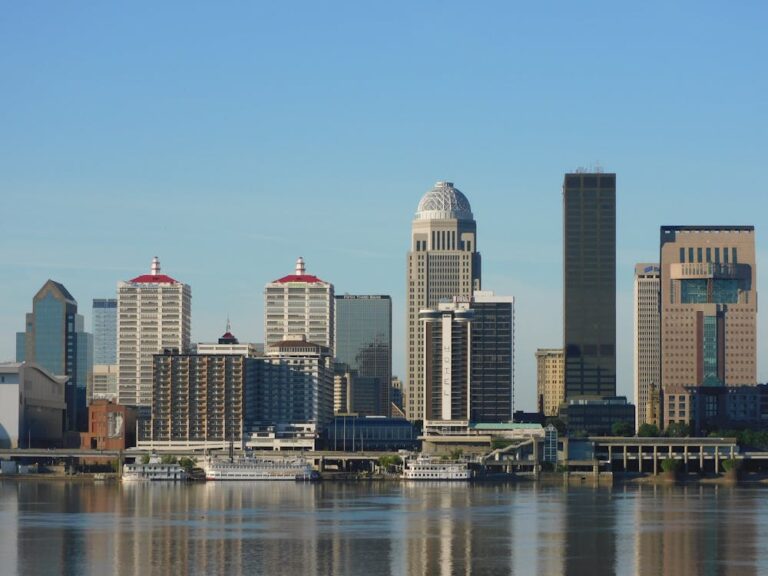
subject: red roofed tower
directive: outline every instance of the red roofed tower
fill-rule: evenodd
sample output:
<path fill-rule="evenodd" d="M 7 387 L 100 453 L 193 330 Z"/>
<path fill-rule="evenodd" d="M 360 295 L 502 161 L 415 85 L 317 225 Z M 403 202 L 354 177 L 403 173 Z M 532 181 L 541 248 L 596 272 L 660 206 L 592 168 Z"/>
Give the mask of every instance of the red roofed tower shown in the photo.
<path fill-rule="evenodd" d="M 288 339 L 303 335 L 307 341 L 328 347 L 333 355 L 334 341 L 333 333 L 334 319 L 334 290 L 333 285 L 315 276 L 306 273 L 304 258 L 299 257 L 296 263 L 295 273 L 278 279 L 265 286 L 265 347 Z"/>
<path fill-rule="evenodd" d="M 131 280 L 118 283 L 118 396 L 120 404 L 151 408 L 153 385 L 153 355 L 160 352 L 165 348 L 176 348 L 183 352 L 190 348 L 191 328 L 191 287 L 162 273 L 158 257 L 153 257 L 150 273 L 138 276 Z"/>

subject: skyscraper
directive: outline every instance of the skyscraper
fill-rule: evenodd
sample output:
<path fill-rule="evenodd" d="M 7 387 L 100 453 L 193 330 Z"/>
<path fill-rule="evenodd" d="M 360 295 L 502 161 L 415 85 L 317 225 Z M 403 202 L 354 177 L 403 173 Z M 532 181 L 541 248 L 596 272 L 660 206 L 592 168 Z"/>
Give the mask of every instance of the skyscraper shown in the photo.
<path fill-rule="evenodd" d="M 515 328 L 515 317 L 514 298 L 510 296 L 497 296 L 491 291 L 475 291 L 470 305 L 474 313 L 471 332 L 471 361 L 470 420 L 487 423 L 511 421 L 514 410 Z"/>
<path fill-rule="evenodd" d="M 616 175 L 605 173 L 567 173 L 565 177 L 563 189 L 564 213 L 564 345 L 565 356 L 564 375 L 566 399 L 585 397 L 605 398 L 616 396 L 616 277 L 615 266 L 616 244 Z"/>
<path fill-rule="evenodd" d="M 468 199 L 450 182 L 437 182 L 434 188 L 425 194 L 420 201 L 412 226 L 411 245 L 408 253 L 407 276 L 406 346 L 407 372 L 405 376 L 406 394 L 406 415 L 411 420 L 421 420 L 425 419 L 424 346 L 424 330 L 419 324 L 419 314 L 422 309 L 436 308 L 441 301 L 449 301 L 454 297 L 470 298 L 474 290 L 479 290 L 481 282 L 481 258 L 477 248 L 476 225 Z"/>
<path fill-rule="evenodd" d="M 65 400 L 67 405 L 66 426 L 69 431 L 85 430 L 87 423 L 86 400 L 90 392 L 92 367 L 93 342 L 90 334 L 85 332 L 83 317 L 77 313 L 77 302 L 63 285 L 52 280 L 48 280 L 33 298 L 33 312 L 26 315 L 26 332 L 17 333 L 17 361 L 36 363 L 54 375 L 71 377 L 65 387 Z"/>
<path fill-rule="evenodd" d="M 344 295 L 335 297 L 335 332 L 336 360 L 355 372 L 352 378 L 352 386 L 368 382 L 374 391 L 373 401 L 360 412 L 366 415 L 381 415 L 388 416 L 390 412 L 390 392 L 392 368 L 391 301 L 390 296 L 374 295 Z"/>
<path fill-rule="evenodd" d="M 514 408 L 514 299 L 510 297 L 496 296 L 491 292 L 476 291 L 473 300 L 456 298 L 450 303 L 440 303 L 436 309 L 423 309 L 418 316 L 423 325 L 425 353 L 424 363 L 425 401 L 425 421 L 446 420 L 490 423 L 511 421 Z"/>
<path fill-rule="evenodd" d="M 560 406 L 565 400 L 564 375 L 563 376 L 564 354 L 562 349 L 538 349 L 535 354 L 537 362 L 537 396 L 538 410 L 546 416 L 551 417 L 557 416 Z"/>
<path fill-rule="evenodd" d="M 333 336 L 334 328 L 334 290 L 333 285 L 305 272 L 305 261 L 299 256 L 294 274 L 285 276 L 266 285 L 265 292 L 265 348 L 290 338 L 304 336 L 306 340 L 328 348 L 333 356 L 334 346 Z"/>
<path fill-rule="evenodd" d="M 658 414 L 658 393 L 661 382 L 660 361 L 660 324 L 659 305 L 660 271 L 658 264 L 637 264 L 635 267 L 634 288 L 634 387 L 636 407 L 636 428 L 645 423 L 659 425 Z"/>
<path fill-rule="evenodd" d="M 117 401 L 117 299 L 94 299 L 92 306 L 92 329 L 94 344 L 93 373 L 93 385 L 89 400 L 95 398 Z"/>
<path fill-rule="evenodd" d="M 159 258 L 153 257 L 150 274 L 141 275 L 128 281 L 118 283 L 118 387 L 119 403 L 149 409 L 152 403 L 153 379 L 153 355 L 161 352 L 166 348 L 174 348 L 183 353 L 189 350 L 191 329 L 191 287 L 161 273 Z M 139 414 L 140 423 L 146 421 L 146 414 Z"/>
<path fill-rule="evenodd" d="M 94 340 L 94 364 L 101 365 L 112 365 L 117 364 L 117 299 L 94 299 L 92 306 L 92 332 Z"/>
<path fill-rule="evenodd" d="M 756 384 L 756 319 L 757 309 L 755 240 L 753 226 L 662 226 L 660 243 L 661 323 L 661 374 L 662 392 L 672 387 L 701 386 L 735 386 Z"/>

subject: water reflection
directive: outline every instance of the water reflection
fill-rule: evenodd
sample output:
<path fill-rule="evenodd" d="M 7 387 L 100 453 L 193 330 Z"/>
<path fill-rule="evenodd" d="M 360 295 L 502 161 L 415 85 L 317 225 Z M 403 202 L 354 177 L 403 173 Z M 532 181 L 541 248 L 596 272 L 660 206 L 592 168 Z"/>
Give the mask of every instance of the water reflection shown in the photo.
<path fill-rule="evenodd" d="M 208 574 L 395 574 L 424 575 L 544 574 L 737 574 L 749 576 L 766 572 L 768 558 L 761 546 L 768 534 L 764 489 L 712 487 L 631 487 L 616 489 L 541 487 L 518 485 L 400 484 L 396 483 L 346 484 L 241 483 L 181 485 L 97 485 L 62 481 L 18 482 L 0 481 L 0 554 L 3 574 L 122 574 L 138 576 L 169 573 Z"/>

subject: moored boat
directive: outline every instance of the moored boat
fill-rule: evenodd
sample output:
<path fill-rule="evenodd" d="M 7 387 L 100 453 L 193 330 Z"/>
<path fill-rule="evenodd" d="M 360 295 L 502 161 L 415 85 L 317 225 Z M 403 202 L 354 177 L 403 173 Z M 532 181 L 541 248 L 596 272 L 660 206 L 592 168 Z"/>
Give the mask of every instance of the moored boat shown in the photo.
<path fill-rule="evenodd" d="M 153 459 L 146 463 L 142 463 L 124 464 L 123 469 L 122 480 L 130 482 L 139 481 L 184 481 L 188 479 L 189 475 L 179 464 L 171 463 L 162 463 L 157 459 Z"/>
<path fill-rule="evenodd" d="M 311 464 L 303 457 L 291 458 L 277 458 L 243 457 L 232 459 L 209 457 L 203 462 L 202 467 L 205 472 L 206 480 L 217 480 L 262 481 L 276 480 L 285 481 L 309 481 L 318 479 L 319 475 L 312 468 Z"/>
<path fill-rule="evenodd" d="M 468 481 L 472 479 L 472 473 L 466 461 L 460 461 L 444 460 L 428 456 L 422 455 L 417 458 L 405 462 L 402 478 L 406 480 L 431 481 Z"/>

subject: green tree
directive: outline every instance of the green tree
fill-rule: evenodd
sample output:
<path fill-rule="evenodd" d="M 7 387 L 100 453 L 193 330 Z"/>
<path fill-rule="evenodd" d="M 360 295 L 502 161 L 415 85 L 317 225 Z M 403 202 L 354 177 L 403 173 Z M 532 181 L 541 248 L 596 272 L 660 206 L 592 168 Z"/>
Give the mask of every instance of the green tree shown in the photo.
<path fill-rule="evenodd" d="M 677 472 L 681 465 L 680 461 L 676 460 L 672 458 L 665 458 L 661 463 L 661 467 L 664 472 Z"/>
<path fill-rule="evenodd" d="M 634 435 L 634 426 L 630 423 L 626 421 L 618 421 L 613 423 L 612 428 L 612 435 L 626 437 Z"/>
<path fill-rule="evenodd" d="M 196 459 L 188 457 L 181 457 L 178 462 L 181 467 L 188 473 L 194 468 L 196 463 Z"/>
<path fill-rule="evenodd" d="M 660 435 L 658 427 L 654 424 L 644 423 L 639 427 L 637 435 L 640 437 L 657 437 Z"/>
<path fill-rule="evenodd" d="M 690 436 L 690 428 L 687 423 L 679 422 L 673 422 L 668 425 L 665 431 L 665 436 L 673 438 L 679 438 L 686 437 Z"/>
<path fill-rule="evenodd" d="M 150 460 L 150 456 L 147 454 L 146 454 L 142 456 L 140 461 L 142 465 L 143 464 L 148 464 Z"/>
<path fill-rule="evenodd" d="M 174 464 L 178 463 L 178 460 L 176 456 L 172 455 L 163 455 L 161 458 L 161 463 L 164 464 Z"/>

